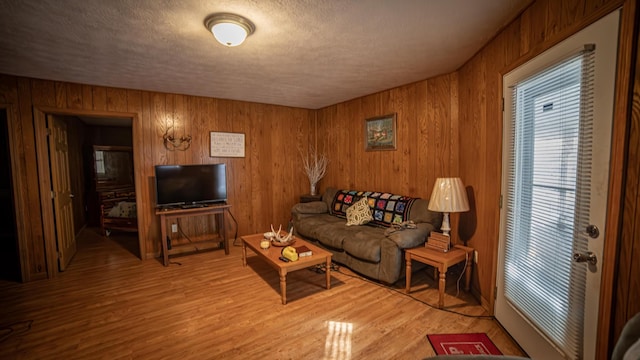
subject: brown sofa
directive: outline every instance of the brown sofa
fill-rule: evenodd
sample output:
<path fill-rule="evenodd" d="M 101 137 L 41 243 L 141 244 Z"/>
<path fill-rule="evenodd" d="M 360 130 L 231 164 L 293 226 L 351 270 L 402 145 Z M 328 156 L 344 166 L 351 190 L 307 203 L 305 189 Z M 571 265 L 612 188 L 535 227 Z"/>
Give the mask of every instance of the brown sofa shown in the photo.
<path fill-rule="evenodd" d="M 338 190 L 334 188 L 327 188 L 323 194 L 321 201 L 295 204 L 292 210 L 292 223 L 296 235 L 332 252 L 334 261 L 345 266 L 367 277 L 389 284 L 395 283 L 405 273 L 404 249 L 423 245 L 430 231 L 439 229 L 442 219 L 442 213 L 431 212 L 427 209 L 428 201 L 423 199 L 411 198 L 392 194 L 368 191 Z M 364 196 L 375 199 L 376 206 L 381 203 L 381 209 L 372 208 L 375 220 L 366 225 L 356 226 L 346 226 L 345 211 L 348 206 Z M 403 228 L 392 225 L 402 221 L 413 221 L 415 228 Z M 394 231 L 389 234 L 384 234 L 391 226 Z M 339 199 L 345 194 L 352 197 Z M 389 211 L 382 208 L 385 204 Z M 402 207 L 402 211 L 393 211 Z"/>

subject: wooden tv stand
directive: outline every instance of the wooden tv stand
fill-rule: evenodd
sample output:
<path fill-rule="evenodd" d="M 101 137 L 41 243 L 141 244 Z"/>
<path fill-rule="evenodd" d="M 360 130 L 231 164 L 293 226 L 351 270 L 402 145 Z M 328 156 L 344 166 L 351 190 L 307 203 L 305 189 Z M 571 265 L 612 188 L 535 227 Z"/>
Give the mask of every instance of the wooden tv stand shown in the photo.
<path fill-rule="evenodd" d="M 229 244 L 226 234 L 224 217 L 231 205 L 223 204 L 225 205 L 211 205 L 199 207 L 185 208 L 168 208 L 156 210 L 156 215 L 160 217 L 162 251 L 164 267 L 169 265 L 169 255 L 173 255 L 203 250 L 219 248 L 220 244 L 224 244 L 225 254 L 229 255 Z M 207 216 L 214 215 L 214 220 L 216 223 L 217 234 L 208 234 L 205 236 L 199 236 L 193 241 L 186 244 L 180 244 L 172 245 L 172 249 L 168 249 L 167 238 L 167 226 L 172 219 L 193 217 L 200 216 Z"/>

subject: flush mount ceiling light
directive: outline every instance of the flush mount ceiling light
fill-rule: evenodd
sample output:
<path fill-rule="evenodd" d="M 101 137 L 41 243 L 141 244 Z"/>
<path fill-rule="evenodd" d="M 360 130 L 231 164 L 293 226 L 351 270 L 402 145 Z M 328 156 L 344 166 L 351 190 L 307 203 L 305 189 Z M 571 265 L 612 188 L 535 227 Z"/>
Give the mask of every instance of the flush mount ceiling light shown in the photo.
<path fill-rule="evenodd" d="M 255 26 L 248 20 L 238 15 L 226 13 L 218 13 L 210 16 L 205 19 L 205 27 L 212 32 L 217 41 L 226 46 L 232 47 L 240 45 L 246 38 L 246 37 L 254 32 Z"/>

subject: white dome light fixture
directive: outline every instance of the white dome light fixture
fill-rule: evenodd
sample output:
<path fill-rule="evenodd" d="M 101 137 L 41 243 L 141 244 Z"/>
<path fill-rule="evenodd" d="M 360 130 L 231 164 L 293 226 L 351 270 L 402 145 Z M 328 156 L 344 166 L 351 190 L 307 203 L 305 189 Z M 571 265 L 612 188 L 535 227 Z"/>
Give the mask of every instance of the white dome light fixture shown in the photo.
<path fill-rule="evenodd" d="M 241 16 L 228 13 L 218 13 L 210 16 L 205 19 L 205 27 L 212 32 L 217 41 L 226 46 L 231 47 L 237 46 L 243 43 L 247 36 L 251 34 L 255 31 L 255 27 L 253 23 Z"/>

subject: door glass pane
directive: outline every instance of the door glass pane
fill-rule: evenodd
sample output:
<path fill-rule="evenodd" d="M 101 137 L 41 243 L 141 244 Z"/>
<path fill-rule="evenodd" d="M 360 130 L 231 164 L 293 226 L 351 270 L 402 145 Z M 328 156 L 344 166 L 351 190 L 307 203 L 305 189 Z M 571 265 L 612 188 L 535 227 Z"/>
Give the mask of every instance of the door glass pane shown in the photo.
<path fill-rule="evenodd" d="M 513 92 L 514 106 L 512 155 L 510 159 L 509 196 L 507 206 L 507 225 L 505 259 L 504 291 L 507 301 L 551 340 L 568 354 L 578 351 L 578 330 L 582 328 L 575 325 L 575 313 L 582 313 L 583 300 L 578 302 L 571 286 L 584 278 L 584 267 L 575 268 L 571 255 L 576 251 L 575 236 L 579 187 L 579 171 L 581 144 L 581 116 L 583 112 L 583 56 L 577 56 L 514 86 Z"/>

